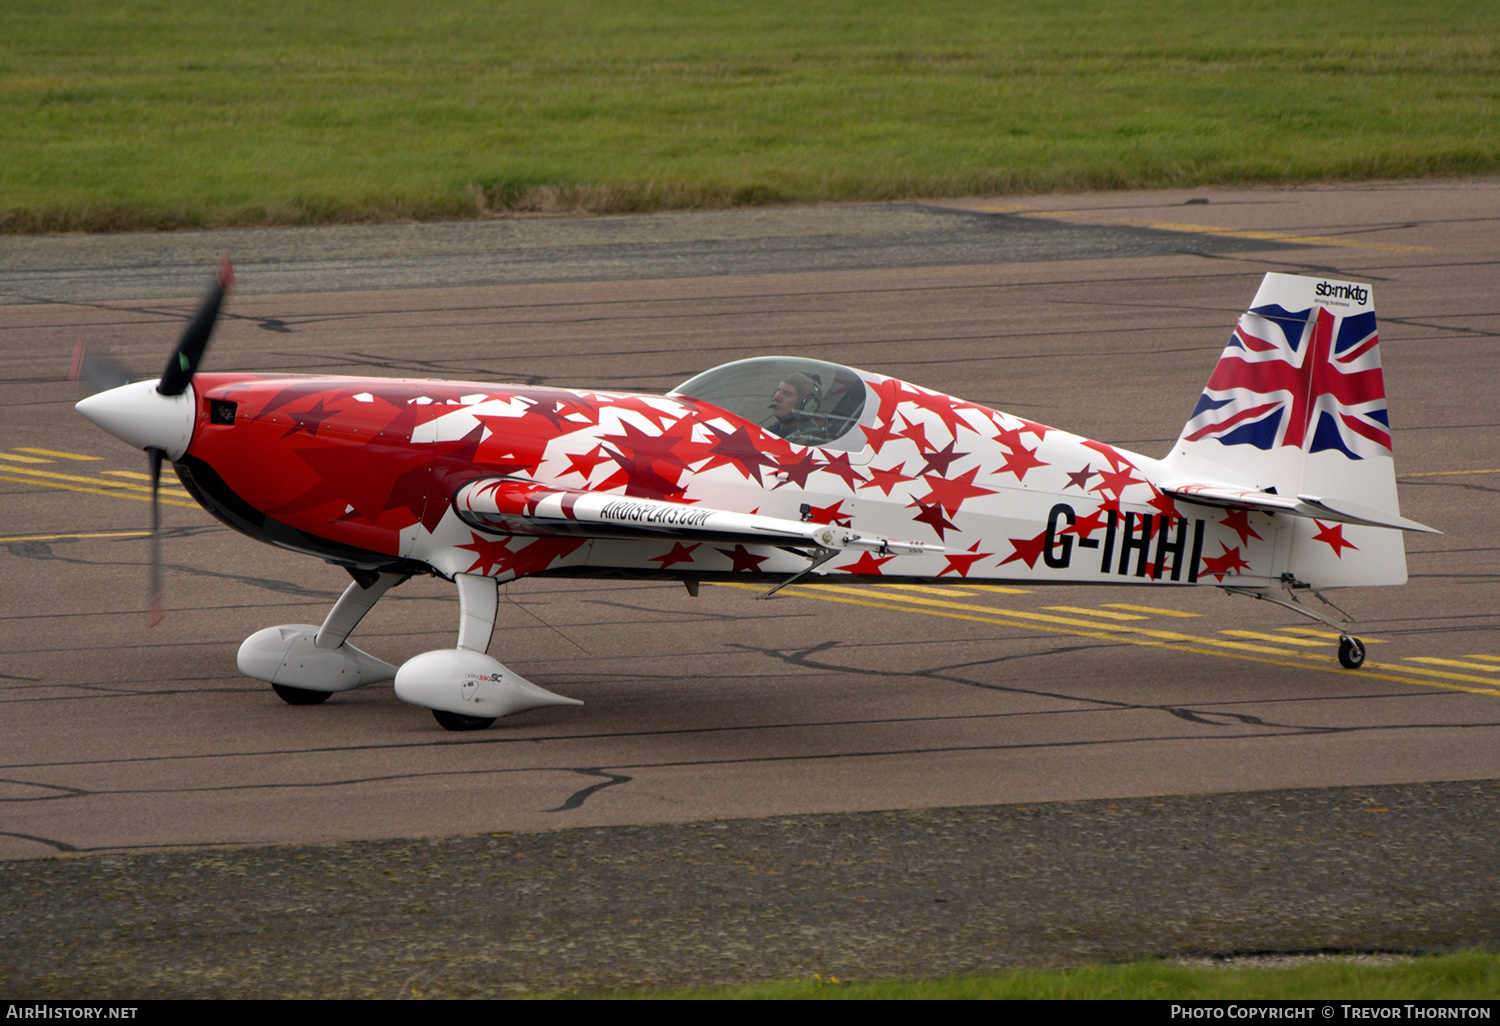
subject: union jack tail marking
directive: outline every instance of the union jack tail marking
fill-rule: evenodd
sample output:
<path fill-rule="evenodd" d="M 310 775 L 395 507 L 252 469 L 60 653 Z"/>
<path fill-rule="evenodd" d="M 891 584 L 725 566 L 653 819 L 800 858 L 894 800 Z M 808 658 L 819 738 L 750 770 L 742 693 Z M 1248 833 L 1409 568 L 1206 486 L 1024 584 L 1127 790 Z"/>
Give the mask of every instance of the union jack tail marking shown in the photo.
<path fill-rule="evenodd" d="M 1226 446 L 1249 445 L 1262 450 L 1289 447 L 1315 452 L 1336 450 L 1352 460 L 1390 454 L 1390 438 L 1374 310 L 1338 314 L 1322 304 L 1293 312 L 1273 303 L 1252 307 L 1239 321 L 1182 435 L 1183 441 L 1216 440 Z"/>

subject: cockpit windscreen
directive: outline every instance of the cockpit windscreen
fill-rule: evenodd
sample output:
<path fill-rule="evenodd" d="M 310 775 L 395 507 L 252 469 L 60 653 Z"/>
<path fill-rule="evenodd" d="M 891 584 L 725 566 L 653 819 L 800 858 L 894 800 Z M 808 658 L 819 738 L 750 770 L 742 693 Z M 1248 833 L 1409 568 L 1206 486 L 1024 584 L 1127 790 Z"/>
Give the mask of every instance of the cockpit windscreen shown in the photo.
<path fill-rule="evenodd" d="M 858 450 L 864 446 L 864 436 L 854 431 L 865 406 L 865 384 L 850 368 L 815 360 L 789 357 L 763 357 L 723 365 L 694 377 L 670 393 L 714 404 L 796 444 Z"/>

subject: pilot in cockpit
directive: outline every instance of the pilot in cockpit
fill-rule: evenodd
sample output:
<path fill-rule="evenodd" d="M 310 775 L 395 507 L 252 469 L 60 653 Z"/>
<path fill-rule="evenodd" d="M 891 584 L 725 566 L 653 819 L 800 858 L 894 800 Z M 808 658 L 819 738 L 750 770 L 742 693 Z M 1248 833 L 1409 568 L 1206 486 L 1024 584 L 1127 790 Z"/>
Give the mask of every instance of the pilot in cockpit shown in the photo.
<path fill-rule="evenodd" d="M 817 410 L 822 391 L 817 377 L 795 372 L 786 376 L 779 384 L 769 405 L 774 415 L 762 425 L 778 436 L 796 441 L 821 437 L 820 425 L 812 414 Z"/>

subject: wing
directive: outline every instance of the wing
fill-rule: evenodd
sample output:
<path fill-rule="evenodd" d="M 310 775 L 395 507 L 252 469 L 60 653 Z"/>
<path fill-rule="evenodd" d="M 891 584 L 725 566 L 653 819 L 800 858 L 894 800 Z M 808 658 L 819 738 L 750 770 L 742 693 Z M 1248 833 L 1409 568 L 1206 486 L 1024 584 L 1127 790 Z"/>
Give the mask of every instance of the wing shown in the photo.
<path fill-rule="evenodd" d="M 656 539 L 674 537 L 835 550 L 854 548 L 909 554 L 944 551 L 942 546 L 918 542 L 898 541 L 838 526 L 715 509 L 700 505 L 634 498 L 585 490 L 557 489 L 529 481 L 507 478 L 485 478 L 468 483 L 457 492 L 453 501 L 458 516 L 472 527 L 491 533 L 521 534 L 610 539 Z"/>

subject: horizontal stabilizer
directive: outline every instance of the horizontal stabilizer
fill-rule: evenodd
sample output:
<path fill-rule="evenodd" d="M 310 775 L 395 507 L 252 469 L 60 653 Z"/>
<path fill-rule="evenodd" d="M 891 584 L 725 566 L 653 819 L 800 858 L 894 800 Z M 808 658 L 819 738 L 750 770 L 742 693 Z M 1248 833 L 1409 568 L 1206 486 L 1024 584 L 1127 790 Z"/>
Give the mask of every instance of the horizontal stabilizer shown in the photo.
<path fill-rule="evenodd" d="M 1441 534 L 1441 531 L 1395 514 L 1365 506 L 1344 499 L 1322 499 L 1307 495 L 1299 495 L 1298 500 L 1320 512 L 1302 514 L 1319 518 L 1356 524 L 1390 528 L 1423 533 Z"/>
<path fill-rule="evenodd" d="M 453 497 L 458 516 L 472 527 L 492 533 L 515 533 L 605 539 L 636 539 L 644 537 L 685 537 L 755 544 L 807 546 L 836 550 L 851 548 L 908 554 L 944 551 L 942 546 L 927 543 L 900 541 L 864 534 L 840 526 L 714 509 L 700 505 L 638 498 L 580 490 L 550 488 L 533 482 L 507 478 L 487 478 L 468 483 Z"/>
<path fill-rule="evenodd" d="M 1227 508 L 1244 508 L 1266 513 L 1280 512 L 1296 516 L 1360 525 L 1436 534 L 1442 533 L 1435 529 L 1392 513 L 1341 499 L 1325 499 L 1307 495 L 1298 495 L 1294 498 L 1263 491 L 1239 489 L 1225 486 L 1187 484 L 1163 487 L 1161 491 L 1174 498 L 1205 505 Z"/>

